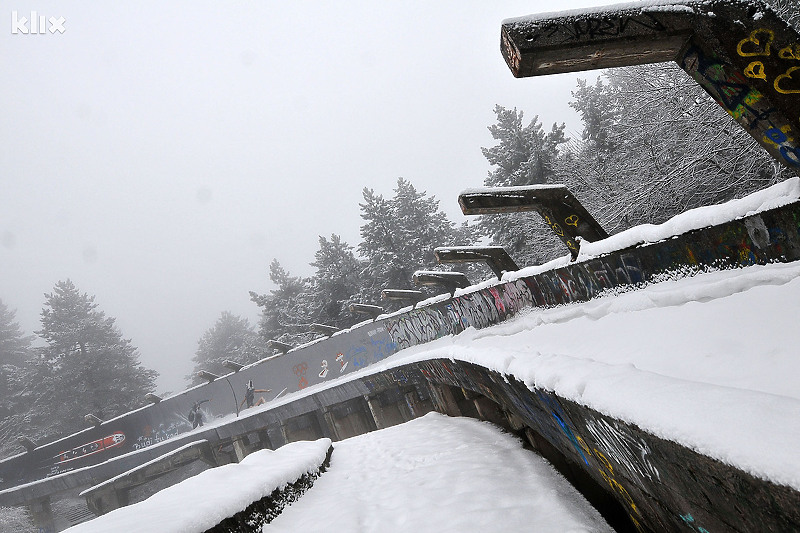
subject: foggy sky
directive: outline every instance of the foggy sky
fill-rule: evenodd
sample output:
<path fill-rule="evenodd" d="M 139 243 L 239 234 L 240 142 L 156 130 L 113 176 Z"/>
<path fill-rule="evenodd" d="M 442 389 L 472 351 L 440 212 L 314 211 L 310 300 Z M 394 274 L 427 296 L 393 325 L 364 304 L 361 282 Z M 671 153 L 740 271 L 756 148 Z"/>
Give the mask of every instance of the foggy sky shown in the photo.
<path fill-rule="evenodd" d="M 567 106 L 577 77 L 594 79 L 598 72 L 516 80 L 498 52 L 501 20 L 532 13 L 613 3 L 595 0 L 431 2 L 55 2 L 23 0 L 0 9 L 0 61 L 5 78 L 0 86 L 0 299 L 13 310 L 26 334 L 38 329 L 44 298 L 58 280 L 71 279 L 81 291 L 89 293 L 140 351 L 142 363 L 160 372 L 159 391 L 181 391 L 200 337 L 226 309 L 257 324 L 258 312 L 247 291 L 268 292 L 268 264 L 276 257 L 292 274 L 309 275 L 319 235 L 338 234 L 354 247 L 359 241 L 361 191 L 365 185 L 388 197 L 400 175 L 437 198 L 452 220 L 462 222 L 456 195 L 465 188 L 481 186 L 489 167 L 479 148 L 494 144 L 486 128 L 494 122 L 494 104 L 525 110 L 526 121 L 538 114 L 547 131 L 554 122 L 566 122 L 569 136 L 580 136 L 579 116 Z M 65 18 L 65 34 L 27 35 L 10 33 L 11 11 Z"/>

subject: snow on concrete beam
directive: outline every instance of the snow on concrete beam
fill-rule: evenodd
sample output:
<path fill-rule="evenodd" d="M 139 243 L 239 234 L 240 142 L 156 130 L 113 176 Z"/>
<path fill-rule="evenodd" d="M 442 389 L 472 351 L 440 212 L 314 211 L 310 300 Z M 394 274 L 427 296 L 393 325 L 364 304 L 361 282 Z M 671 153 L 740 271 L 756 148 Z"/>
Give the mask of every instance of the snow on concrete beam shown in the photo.
<path fill-rule="evenodd" d="M 309 327 L 313 332 L 322 334 L 329 337 L 341 329 L 329 325 L 316 323 L 312 323 Z"/>
<path fill-rule="evenodd" d="M 162 401 L 162 398 L 152 393 L 147 393 L 145 396 L 145 400 L 153 404 L 156 404 Z"/>
<path fill-rule="evenodd" d="M 564 185 L 531 185 L 525 186 L 468 189 L 460 193 L 458 201 L 464 215 L 497 214 L 531 211 L 536 211 L 542 216 L 545 222 L 569 249 L 573 259 L 577 257 L 579 250 L 579 239 L 593 242 L 607 238 L 608 234 L 569 190 Z"/>
<path fill-rule="evenodd" d="M 463 273 L 456 272 L 436 271 L 416 271 L 413 275 L 412 279 L 416 285 L 435 286 L 441 286 L 446 287 L 449 292 L 453 295 L 456 288 L 465 288 L 471 285 L 468 279 Z"/>
<path fill-rule="evenodd" d="M 203 370 L 196 372 L 197 376 L 209 382 L 212 382 L 221 377 L 211 372 Z"/>
<path fill-rule="evenodd" d="M 383 289 L 381 293 L 381 298 L 384 299 L 389 300 L 408 301 L 412 303 L 412 307 L 416 307 L 416 304 L 426 298 L 426 296 L 423 292 L 415 290 L 393 289 Z"/>
<path fill-rule="evenodd" d="M 519 270 L 518 266 L 503 247 L 499 246 L 457 246 L 453 247 L 438 247 L 433 250 L 436 258 L 439 263 L 452 263 L 473 262 L 484 261 L 498 278 L 498 280 L 502 279 L 502 273 L 506 271 L 514 271 Z"/>
<path fill-rule="evenodd" d="M 27 452 L 31 452 L 38 446 L 35 442 L 26 436 L 21 435 L 17 437 L 17 443 L 24 447 Z"/>
<path fill-rule="evenodd" d="M 284 354 L 291 350 L 293 347 L 292 345 L 275 340 L 268 340 L 267 345 L 270 349 L 277 350 Z"/>
<path fill-rule="evenodd" d="M 92 414 L 86 414 L 84 418 L 85 421 L 95 427 L 101 425 L 103 421 L 98 417 Z"/>
<path fill-rule="evenodd" d="M 245 365 L 243 365 L 237 362 L 227 359 L 223 361 L 222 365 L 226 368 L 235 372 L 237 372 L 244 368 Z"/>
<path fill-rule="evenodd" d="M 370 316 L 373 320 L 373 321 L 377 319 L 377 317 L 384 313 L 384 309 L 382 307 L 373 305 L 356 303 L 349 304 L 349 310 L 351 314 L 360 314 Z"/>

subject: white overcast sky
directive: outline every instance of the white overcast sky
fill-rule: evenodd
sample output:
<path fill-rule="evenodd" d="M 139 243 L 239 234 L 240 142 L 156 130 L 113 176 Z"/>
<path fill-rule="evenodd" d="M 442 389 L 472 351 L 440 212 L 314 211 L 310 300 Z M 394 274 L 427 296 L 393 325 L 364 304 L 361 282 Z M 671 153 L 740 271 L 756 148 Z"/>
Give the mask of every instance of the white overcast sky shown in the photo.
<path fill-rule="evenodd" d="M 359 240 L 361 190 L 365 185 L 388 196 L 400 175 L 437 198 L 452 220 L 462 221 L 456 195 L 465 188 L 481 185 L 489 167 L 479 148 L 493 143 L 486 127 L 494 122 L 494 104 L 525 110 L 527 120 L 538 114 L 547 129 L 554 122 L 566 122 L 571 136 L 580 135 L 579 116 L 567 106 L 577 77 L 594 78 L 597 72 L 515 80 L 499 53 L 499 30 L 503 18 L 612 3 L 595 0 L 356 2 L 67 2 L 15 0 L 0 7 L 0 106 L 0 298 L 12 309 L 25 332 L 37 330 L 44 297 L 57 281 L 71 278 L 81 291 L 89 293 L 140 351 L 143 364 L 160 372 L 159 390 L 181 390 L 199 338 L 225 309 L 258 322 L 258 308 L 249 300 L 248 291 L 269 291 L 268 266 L 274 257 L 294 274 L 309 275 L 319 235 L 337 234 L 354 246 Z M 12 11 L 30 19 L 30 13 L 65 19 L 65 34 L 25 35 L 12 33 Z"/>

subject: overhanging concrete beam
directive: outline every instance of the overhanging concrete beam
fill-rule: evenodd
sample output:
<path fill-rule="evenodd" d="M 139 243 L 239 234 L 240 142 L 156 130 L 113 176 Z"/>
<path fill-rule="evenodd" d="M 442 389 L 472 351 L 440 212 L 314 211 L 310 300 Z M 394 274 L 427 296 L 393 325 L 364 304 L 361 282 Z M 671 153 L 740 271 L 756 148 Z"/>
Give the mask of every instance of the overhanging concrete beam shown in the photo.
<path fill-rule="evenodd" d="M 468 278 L 463 273 L 442 271 L 418 271 L 413 274 L 412 280 L 416 285 L 433 286 L 440 286 L 444 287 L 453 295 L 456 288 L 467 288 L 470 284 Z"/>
<path fill-rule="evenodd" d="M 268 340 L 267 345 L 270 349 L 277 350 L 284 354 L 291 350 L 293 347 L 292 345 L 275 340 Z"/>
<path fill-rule="evenodd" d="M 424 300 L 426 297 L 423 292 L 415 290 L 393 289 L 384 289 L 381 293 L 381 298 L 389 300 L 408 301 L 412 303 L 412 307 L 416 307 L 417 302 Z"/>
<path fill-rule="evenodd" d="M 800 35 L 760 0 L 668 0 L 659 2 L 628 3 L 597 8 L 527 16 L 504 21 L 501 30 L 501 50 L 504 58 L 515 78 L 670 61 L 674 61 L 699 84 L 778 161 L 796 171 L 800 164 Z"/>
<path fill-rule="evenodd" d="M 608 234 L 564 185 L 530 185 L 526 186 L 469 189 L 461 193 L 458 200 L 464 215 L 497 214 L 530 211 L 536 211 L 542 216 L 545 222 L 567 247 L 574 258 L 578 255 L 579 248 L 578 237 L 591 242 L 607 238 Z"/>
<path fill-rule="evenodd" d="M 458 246 L 454 247 L 439 247 L 434 249 L 436 260 L 441 263 L 485 262 L 487 265 L 499 279 L 502 279 L 502 273 L 506 271 L 515 271 L 520 269 L 503 247 L 499 246 L 488 246 L 484 247 L 474 246 Z"/>
<path fill-rule="evenodd" d="M 383 307 L 366 304 L 354 303 L 349 305 L 349 310 L 351 314 L 360 314 L 369 316 L 375 321 L 377 317 L 384 313 Z"/>
<path fill-rule="evenodd" d="M 312 323 L 309 327 L 313 332 L 321 334 L 330 337 L 341 329 L 329 325 L 317 323 Z"/>

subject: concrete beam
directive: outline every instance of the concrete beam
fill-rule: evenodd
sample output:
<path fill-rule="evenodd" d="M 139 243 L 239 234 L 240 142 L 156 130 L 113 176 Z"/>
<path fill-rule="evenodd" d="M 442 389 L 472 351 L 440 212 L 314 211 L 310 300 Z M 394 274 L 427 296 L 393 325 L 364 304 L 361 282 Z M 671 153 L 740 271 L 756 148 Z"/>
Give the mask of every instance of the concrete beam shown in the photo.
<path fill-rule="evenodd" d="M 579 249 L 579 240 L 583 239 L 592 242 L 607 238 L 608 234 L 569 190 L 564 185 L 531 185 L 529 186 L 485 188 L 468 189 L 459 195 L 459 203 L 464 215 L 493 214 L 532 211 L 538 212 L 557 237 L 567 246 L 573 258 L 577 257 Z"/>
<path fill-rule="evenodd" d="M 780 163 L 796 171 L 800 165 L 800 35 L 760 0 L 673 0 L 653 3 L 611 5 L 606 7 L 529 16 L 505 20 L 501 28 L 501 52 L 513 75 L 523 77 L 670 61 L 674 61 L 699 84 Z"/>
<path fill-rule="evenodd" d="M 503 272 L 520 270 L 518 266 L 502 246 L 455 246 L 451 247 L 438 247 L 433 250 L 438 263 L 485 262 L 492 271 L 497 276 L 498 280 L 502 279 Z"/>

